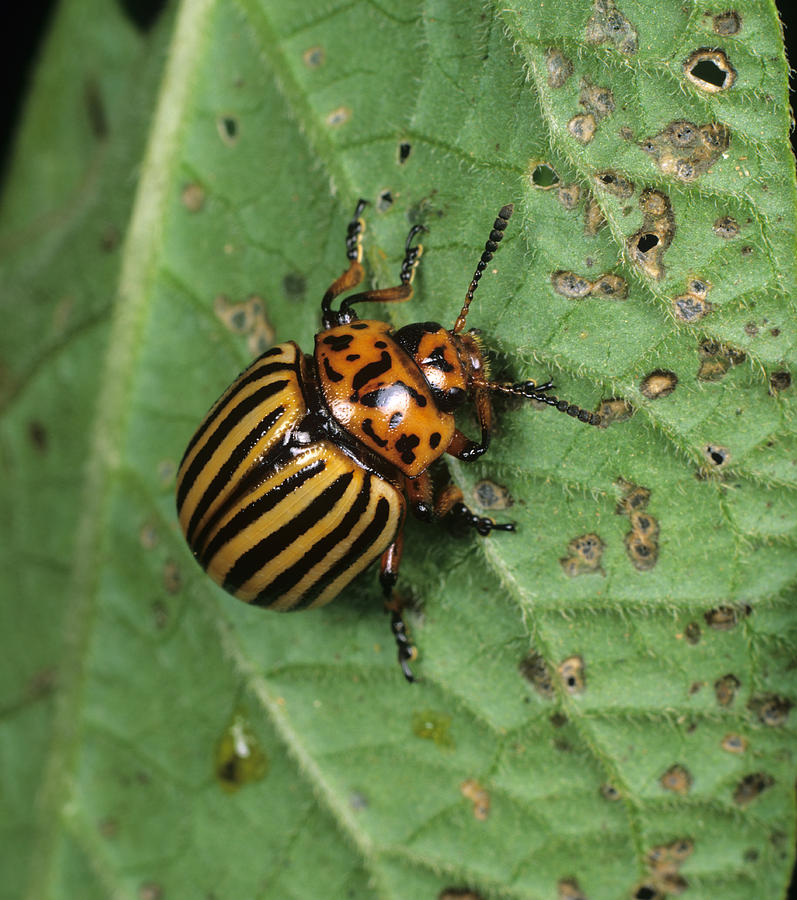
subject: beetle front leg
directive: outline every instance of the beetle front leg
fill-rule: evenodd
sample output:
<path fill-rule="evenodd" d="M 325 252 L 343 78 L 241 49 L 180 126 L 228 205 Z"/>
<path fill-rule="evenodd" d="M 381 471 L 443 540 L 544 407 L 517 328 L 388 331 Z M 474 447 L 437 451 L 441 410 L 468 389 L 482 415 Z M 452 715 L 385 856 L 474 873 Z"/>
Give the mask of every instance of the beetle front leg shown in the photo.
<path fill-rule="evenodd" d="M 398 597 L 394 594 L 393 589 L 396 584 L 403 546 L 403 536 L 400 531 L 396 539 L 383 554 L 381 559 L 380 580 L 385 598 L 385 608 L 391 615 L 391 630 L 397 645 L 398 653 L 398 662 L 407 681 L 411 683 L 416 681 L 408 664 L 417 658 L 417 652 L 408 635 L 406 624 L 402 616 L 403 605 Z"/>
<path fill-rule="evenodd" d="M 322 300 L 322 322 L 325 329 L 330 328 L 337 324 L 337 314 L 331 311 L 331 303 L 338 296 L 358 286 L 364 278 L 364 272 L 362 264 L 362 235 L 366 226 L 361 214 L 368 202 L 362 199 L 358 202 L 353 218 L 347 227 L 346 248 L 346 254 L 349 261 L 349 266 L 332 284 L 326 292 Z"/>
<path fill-rule="evenodd" d="M 492 429 L 492 406 L 489 395 L 488 390 L 481 386 L 477 386 L 474 391 L 473 398 L 481 431 L 481 442 L 476 442 L 466 437 L 460 430 L 456 429 L 452 440 L 446 452 L 464 461 L 469 462 L 479 458 L 489 447 Z"/>
<path fill-rule="evenodd" d="M 491 518 L 477 515 L 469 509 L 463 501 L 464 497 L 461 489 L 452 483 L 443 488 L 435 499 L 433 496 L 433 488 L 429 472 L 425 471 L 415 478 L 406 480 L 406 491 L 414 513 L 425 522 L 441 519 L 451 513 L 484 536 L 493 531 L 513 532 L 516 527 L 511 523 L 497 523 Z M 463 440 L 467 441 L 463 434 Z"/>

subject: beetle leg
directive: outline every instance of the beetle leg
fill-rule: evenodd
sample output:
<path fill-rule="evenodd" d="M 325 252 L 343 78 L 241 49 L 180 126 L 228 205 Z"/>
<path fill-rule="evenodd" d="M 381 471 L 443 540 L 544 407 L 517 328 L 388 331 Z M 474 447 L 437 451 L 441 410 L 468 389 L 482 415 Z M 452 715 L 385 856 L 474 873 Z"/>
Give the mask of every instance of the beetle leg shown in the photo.
<path fill-rule="evenodd" d="M 463 501 L 463 494 L 460 488 L 452 483 L 445 487 L 441 492 L 435 502 L 434 509 L 434 516 L 439 519 L 450 513 L 457 517 L 467 525 L 474 528 L 481 536 L 486 536 L 492 531 L 515 532 L 515 523 L 496 523 L 492 518 L 479 516 L 469 509 Z"/>
<path fill-rule="evenodd" d="M 398 572 L 403 546 L 403 537 L 400 532 L 396 539 L 383 554 L 381 561 L 380 580 L 385 598 L 385 608 L 391 615 L 391 630 L 397 645 L 398 653 L 398 662 L 407 681 L 412 683 L 415 679 L 408 664 L 417 658 L 417 652 L 408 635 L 406 625 L 402 616 L 402 605 L 400 599 L 392 592 L 398 577 Z"/>
<path fill-rule="evenodd" d="M 347 227 L 346 248 L 347 259 L 350 261 L 349 268 L 338 277 L 327 290 L 322 300 L 322 319 L 325 328 L 330 328 L 337 324 L 337 314 L 331 313 L 331 302 L 337 296 L 354 288 L 360 284 L 364 277 L 364 270 L 361 263 L 362 257 L 362 236 L 365 229 L 365 222 L 361 215 L 368 201 L 362 199 L 358 202 L 353 218 Z"/>
<path fill-rule="evenodd" d="M 476 385 L 473 391 L 473 398 L 481 431 L 481 441 L 477 442 L 466 437 L 460 430 L 456 429 L 452 440 L 446 452 L 455 457 L 467 462 L 477 459 L 488 449 L 490 443 L 492 428 L 492 408 L 486 383 Z"/>
<path fill-rule="evenodd" d="M 361 292 L 345 299 L 340 306 L 340 314 L 351 316 L 350 307 L 354 304 L 364 302 L 403 302 L 409 300 L 413 294 L 412 282 L 423 248 L 421 244 L 413 245 L 413 241 L 416 235 L 425 229 L 420 225 L 414 225 L 410 230 L 405 243 L 405 255 L 401 265 L 399 277 L 400 281 L 399 285 L 392 287 Z"/>

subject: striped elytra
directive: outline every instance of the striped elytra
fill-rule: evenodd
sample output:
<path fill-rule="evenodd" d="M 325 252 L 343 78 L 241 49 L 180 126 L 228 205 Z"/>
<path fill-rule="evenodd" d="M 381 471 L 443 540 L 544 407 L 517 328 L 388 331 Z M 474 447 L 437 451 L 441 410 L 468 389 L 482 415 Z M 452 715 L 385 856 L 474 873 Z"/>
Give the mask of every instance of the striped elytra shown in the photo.
<path fill-rule="evenodd" d="M 179 522 L 194 555 L 213 580 L 243 601 L 283 611 L 322 605 L 333 599 L 353 578 L 384 552 L 393 539 L 404 512 L 404 498 L 395 485 L 360 465 L 329 439 L 311 440 L 298 428 L 309 412 L 302 388 L 301 353 L 294 343 L 284 343 L 266 352 L 241 374 L 210 411 L 190 443 L 177 474 L 177 501 Z"/>
<path fill-rule="evenodd" d="M 497 392 L 537 400 L 590 424 L 600 424 L 599 416 L 550 395 L 551 382 L 490 383 L 480 339 L 462 330 L 478 283 L 501 240 L 513 209 L 509 204 L 497 216 L 452 330 L 433 322 L 421 322 L 396 331 L 386 322 L 358 319 L 351 305 L 367 302 L 404 302 L 412 297 L 412 280 L 423 248 L 412 243 L 422 227 L 409 230 L 397 286 L 353 294 L 332 310 L 332 300 L 358 286 L 364 278 L 361 242 L 365 201 L 360 201 L 346 232 L 347 269 L 331 285 L 321 301 L 322 326 L 312 355 L 305 355 L 293 341 L 279 344 L 259 356 L 217 400 L 188 444 L 177 474 L 177 508 L 180 525 L 194 557 L 214 581 L 241 600 L 281 612 L 321 606 L 334 599 L 359 573 L 380 558 L 380 580 L 402 671 L 409 682 L 414 678 L 408 664 L 416 655 L 403 621 L 401 600 L 393 593 L 403 549 L 402 528 L 407 507 L 422 521 L 436 521 L 451 513 L 482 535 L 515 528 L 472 513 L 463 502 L 462 492 L 452 484 L 435 493 L 429 469 L 444 453 L 466 462 L 478 459 L 488 448 L 492 430 L 491 394 Z M 467 438 L 455 425 L 453 411 L 470 400 L 482 431 L 479 441 Z"/>

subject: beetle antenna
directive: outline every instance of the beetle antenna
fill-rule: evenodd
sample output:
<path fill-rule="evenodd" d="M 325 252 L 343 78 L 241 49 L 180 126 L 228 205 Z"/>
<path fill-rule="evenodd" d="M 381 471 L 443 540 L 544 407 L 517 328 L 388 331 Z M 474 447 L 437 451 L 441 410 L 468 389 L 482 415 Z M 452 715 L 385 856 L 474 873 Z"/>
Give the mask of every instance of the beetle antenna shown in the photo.
<path fill-rule="evenodd" d="M 598 413 L 592 412 L 548 393 L 554 388 L 553 382 L 549 381 L 539 385 L 530 380 L 512 384 L 492 383 L 488 382 L 484 384 L 489 390 L 538 401 L 553 407 L 586 424 L 597 426 L 602 425 L 602 418 Z"/>
<path fill-rule="evenodd" d="M 501 208 L 493 224 L 491 232 L 484 249 L 467 292 L 464 304 L 454 325 L 452 333 L 459 333 L 464 327 L 469 308 L 483 272 L 489 263 L 503 238 L 503 233 L 513 212 L 513 204 L 508 204 Z"/>

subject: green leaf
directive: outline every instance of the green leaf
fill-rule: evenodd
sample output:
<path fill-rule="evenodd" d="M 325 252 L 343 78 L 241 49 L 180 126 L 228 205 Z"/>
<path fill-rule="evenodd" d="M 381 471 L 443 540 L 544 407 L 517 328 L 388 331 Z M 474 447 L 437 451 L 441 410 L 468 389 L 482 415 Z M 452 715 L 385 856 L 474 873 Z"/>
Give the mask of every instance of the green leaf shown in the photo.
<path fill-rule="evenodd" d="M 794 758 L 797 435 L 795 431 L 795 188 L 782 42 L 773 5 L 745 0 L 731 9 L 636 2 L 344 4 L 187 0 L 142 32 L 117 4 L 79 0 L 62 4 L 43 53 L 5 187 L 0 233 L 3 284 L 0 365 L 2 516 L 3 887 L 6 897 L 414 897 L 610 898 L 688 892 L 689 898 L 783 897 L 794 848 Z M 310 349 L 324 291 L 345 265 L 344 232 L 358 197 L 368 198 L 365 261 L 375 285 L 395 284 L 409 225 L 427 226 L 412 302 L 381 312 L 393 322 L 454 321 L 498 208 L 513 201 L 516 212 L 476 294 L 467 325 L 480 328 L 496 379 L 556 381 L 555 395 L 608 417 L 595 429 L 548 409 L 499 398 L 492 447 L 480 463 L 447 465 L 475 512 L 517 522 L 517 534 L 480 537 L 408 521 L 400 585 L 418 652 L 415 686 L 403 683 L 373 570 L 364 574 L 330 607 L 290 617 L 248 608 L 218 590 L 193 562 L 174 518 L 175 464 L 206 409 L 266 342 L 292 340 Z M 476 435 L 475 418 L 463 415 L 461 429 Z"/>

